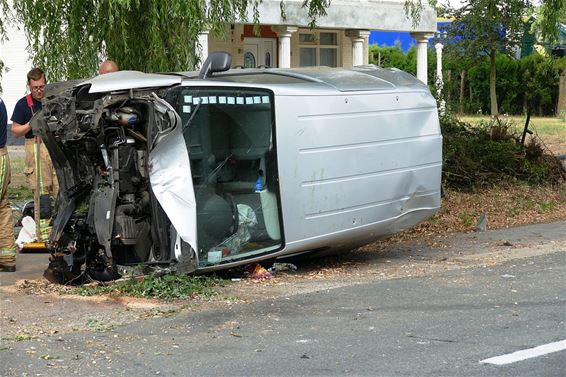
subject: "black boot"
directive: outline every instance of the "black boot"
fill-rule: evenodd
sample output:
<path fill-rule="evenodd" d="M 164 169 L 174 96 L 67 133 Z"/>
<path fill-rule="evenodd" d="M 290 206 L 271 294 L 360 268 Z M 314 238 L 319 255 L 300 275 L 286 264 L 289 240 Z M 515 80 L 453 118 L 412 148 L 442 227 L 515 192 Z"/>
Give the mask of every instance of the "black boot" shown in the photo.
<path fill-rule="evenodd" d="M 0 267 L 0 272 L 14 272 L 16 271 L 16 267 L 15 265 L 13 266 L 8 266 Z"/>

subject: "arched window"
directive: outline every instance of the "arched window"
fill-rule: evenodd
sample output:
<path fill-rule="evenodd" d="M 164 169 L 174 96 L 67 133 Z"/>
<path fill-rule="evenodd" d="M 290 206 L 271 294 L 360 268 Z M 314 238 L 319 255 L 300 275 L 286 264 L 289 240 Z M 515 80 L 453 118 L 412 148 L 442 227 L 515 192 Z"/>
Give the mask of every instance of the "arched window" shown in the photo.
<path fill-rule="evenodd" d="M 253 53 L 249 51 L 247 51 L 244 55 L 244 67 L 247 68 L 255 68 L 256 66 L 256 61 L 255 57 Z"/>

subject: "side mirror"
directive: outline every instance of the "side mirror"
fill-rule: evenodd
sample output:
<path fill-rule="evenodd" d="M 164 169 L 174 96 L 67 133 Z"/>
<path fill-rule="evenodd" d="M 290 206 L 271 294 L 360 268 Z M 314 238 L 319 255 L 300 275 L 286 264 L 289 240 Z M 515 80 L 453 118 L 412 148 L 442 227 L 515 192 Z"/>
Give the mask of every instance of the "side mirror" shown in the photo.
<path fill-rule="evenodd" d="M 231 55 L 226 52 L 211 52 L 205 61 L 199 73 L 199 79 L 204 79 L 210 77 L 213 73 L 218 72 L 223 72 L 229 70 L 231 65 Z"/>

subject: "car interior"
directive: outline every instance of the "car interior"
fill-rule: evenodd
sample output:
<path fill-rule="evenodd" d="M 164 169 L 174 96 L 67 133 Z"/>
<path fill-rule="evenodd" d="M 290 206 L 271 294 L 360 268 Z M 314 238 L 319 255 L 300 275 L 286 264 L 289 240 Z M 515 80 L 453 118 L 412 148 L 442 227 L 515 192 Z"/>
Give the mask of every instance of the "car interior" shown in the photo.
<path fill-rule="evenodd" d="M 279 195 L 276 154 L 273 141 L 274 121 L 272 97 L 268 91 L 229 88 L 225 89 L 180 88 L 173 102 L 185 128 L 183 134 L 188 148 L 197 207 L 197 227 L 199 266 L 215 265 L 263 254 L 279 249 L 282 245 L 280 224 Z"/>

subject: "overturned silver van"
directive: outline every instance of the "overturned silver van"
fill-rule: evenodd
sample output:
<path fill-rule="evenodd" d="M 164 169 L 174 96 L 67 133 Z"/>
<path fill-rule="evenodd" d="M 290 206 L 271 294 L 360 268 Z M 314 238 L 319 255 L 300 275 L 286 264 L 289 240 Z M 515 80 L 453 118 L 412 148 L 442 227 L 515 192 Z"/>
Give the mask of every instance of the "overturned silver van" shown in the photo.
<path fill-rule="evenodd" d="M 442 143 L 436 104 L 427 87 L 411 75 L 398 70 L 372 67 L 283 69 L 229 69 L 230 59 L 227 54 L 213 53 L 200 72 L 173 74 L 148 74 L 131 71 L 114 72 L 87 80 L 49 85 L 42 112 L 32 120 L 34 129 L 42 136 L 56 168 L 60 186 L 48 245 L 53 257 L 45 276 L 54 281 L 110 280 L 119 277 L 120 266 L 143 264 L 190 274 L 234 267 L 252 262 L 304 253 L 353 248 L 402 231 L 433 215 L 440 207 Z"/>

